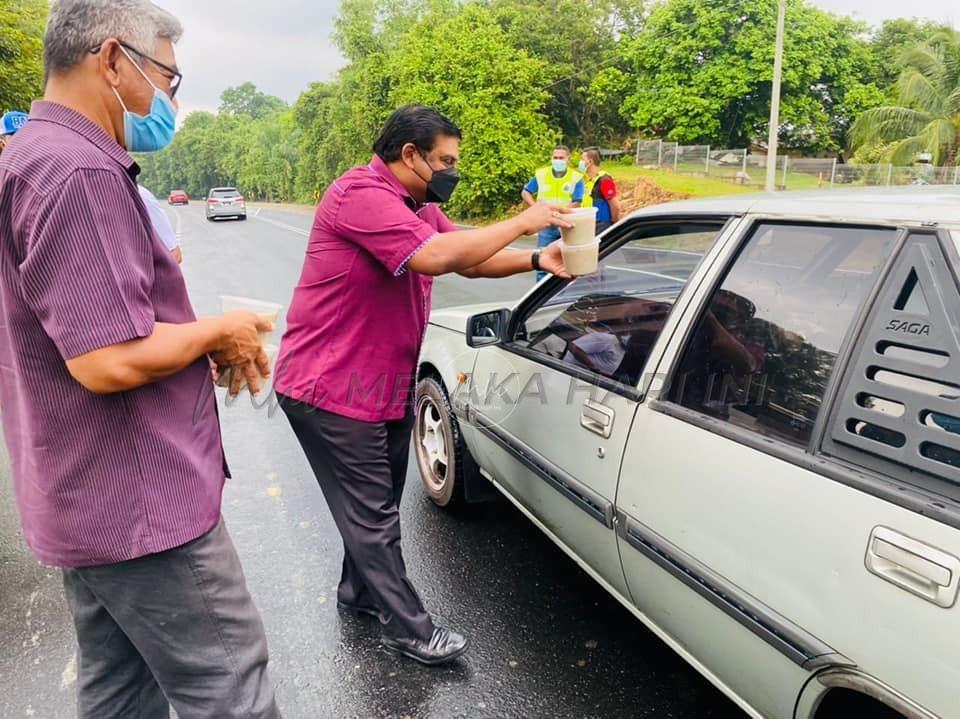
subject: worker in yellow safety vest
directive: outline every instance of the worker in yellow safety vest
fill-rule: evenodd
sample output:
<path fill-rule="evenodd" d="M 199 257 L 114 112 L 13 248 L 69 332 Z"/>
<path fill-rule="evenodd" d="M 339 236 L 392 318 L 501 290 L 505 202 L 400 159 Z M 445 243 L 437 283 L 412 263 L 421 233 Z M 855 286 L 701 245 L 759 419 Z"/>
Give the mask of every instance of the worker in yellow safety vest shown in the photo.
<path fill-rule="evenodd" d="M 559 144 L 553 151 L 551 164 L 536 171 L 535 175 L 523 188 L 522 195 L 524 202 L 530 207 L 540 202 L 578 208 L 584 197 L 585 190 L 582 173 L 570 167 L 570 148 Z M 558 228 L 552 227 L 538 233 L 538 247 L 543 248 L 560 239 L 560 232 Z M 538 282 L 547 274 L 541 271 L 537 275 Z"/>
<path fill-rule="evenodd" d="M 612 177 L 600 169 L 601 161 L 601 155 L 599 149 L 595 147 L 589 147 L 583 151 L 579 167 L 580 172 L 584 174 L 585 191 L 582 206 L 587 207 L 597 206 L 597 234 L 601 233 L 620 220 L 621 213 L 621 206 L 616 185 Z"/>

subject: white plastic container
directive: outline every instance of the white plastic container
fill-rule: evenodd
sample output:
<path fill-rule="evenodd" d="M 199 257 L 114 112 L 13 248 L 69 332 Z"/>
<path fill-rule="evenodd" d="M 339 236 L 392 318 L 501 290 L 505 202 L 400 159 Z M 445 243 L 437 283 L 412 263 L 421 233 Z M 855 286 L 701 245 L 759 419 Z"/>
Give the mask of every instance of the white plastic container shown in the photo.
<path fill-rule="evenodd" d="M 574 277 L 589 275 L 595 273 L 598 268 L 600 241 L 596 239 L 589 244 L 571 245 L 564 243 L 561 247 L 563 259 L 567 272 Z"/>
<path fill-rule="evenodd" d="M 234 296 L 221 296 L 221 310 L 224 314 L 237 311 L 250 312 L 276 325 L 283 307 L 279 304 Z M 261 343 L 265 345 L 272 340 L 274 333 L 270 332 L 260 333 Z"/>
<path fill-rule="evenodd" d="M 564 243 L 569 246 L 583 246 L 588 245 L 596 239 L 596 219 L 598 210 L 595 206 L 585 208 L 578 208 L 562 215 L 562 219 L 575 224 L 573 228 L 561 228 L 561 233 Z"/>

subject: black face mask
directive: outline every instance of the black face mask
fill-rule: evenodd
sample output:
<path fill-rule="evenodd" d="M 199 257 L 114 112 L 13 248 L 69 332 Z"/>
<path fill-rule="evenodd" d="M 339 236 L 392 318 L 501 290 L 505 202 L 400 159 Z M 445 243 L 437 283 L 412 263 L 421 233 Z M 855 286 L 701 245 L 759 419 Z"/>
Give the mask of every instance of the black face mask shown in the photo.
<path fill-rule="evenodd" d="M 460 180 L 459 171 L 455 168 L 451 168 L 440 170 L 434 170 L 431 166 L 432 174 L 432 178 L 428 181 L 426 191 L 426 201 L 432 203 L 437 203 L 442 204 L 449 201 Z M 425 156 L 422 156 L 425 162 L 430 166 Z M 417 173 L 418 177 L 423 178 Z"/>

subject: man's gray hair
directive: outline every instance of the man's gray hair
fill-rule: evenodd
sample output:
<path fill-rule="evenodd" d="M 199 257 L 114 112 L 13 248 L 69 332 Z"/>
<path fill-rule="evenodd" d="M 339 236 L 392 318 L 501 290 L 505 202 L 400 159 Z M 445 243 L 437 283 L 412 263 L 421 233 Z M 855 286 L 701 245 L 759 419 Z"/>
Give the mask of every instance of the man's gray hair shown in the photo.
<path fill-rule="evenodd" d="M 177 42 L 184 31 L 178 19 L 148 0 L 56 0 L 51 7 L 44 42 L 44 60 L 46 76 L 64 73 L 82 62 L 91 49 L 97 47 L 109 38 L 117 38 L 139 51 L 148 54 L 154 53 L 161 38 Z"/>

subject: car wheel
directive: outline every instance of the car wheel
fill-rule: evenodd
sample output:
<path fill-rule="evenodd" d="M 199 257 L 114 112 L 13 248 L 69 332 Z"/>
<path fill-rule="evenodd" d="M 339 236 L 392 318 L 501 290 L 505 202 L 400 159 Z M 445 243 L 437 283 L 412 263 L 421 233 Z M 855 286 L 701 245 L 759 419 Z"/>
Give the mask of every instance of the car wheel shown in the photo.
<path fill-rule="evenodd" d="M 459 424 L 454 416 L 446 392 L 438 380 L 432 377 L 428 377 L 418 382 L 416 394 L 414 438 L 416 455 L 423 485 L 429 497 L 437 506 L 450 508 L 465 505 L 465 482 L 469 453 L 461 438 Z"/>
<path fill-rule="evenodd" d="M 239 217 L 240 222 L 241 221 L 245 221 L 247 220 L 247 216 L 245 215 L 243 215 Z"/>

